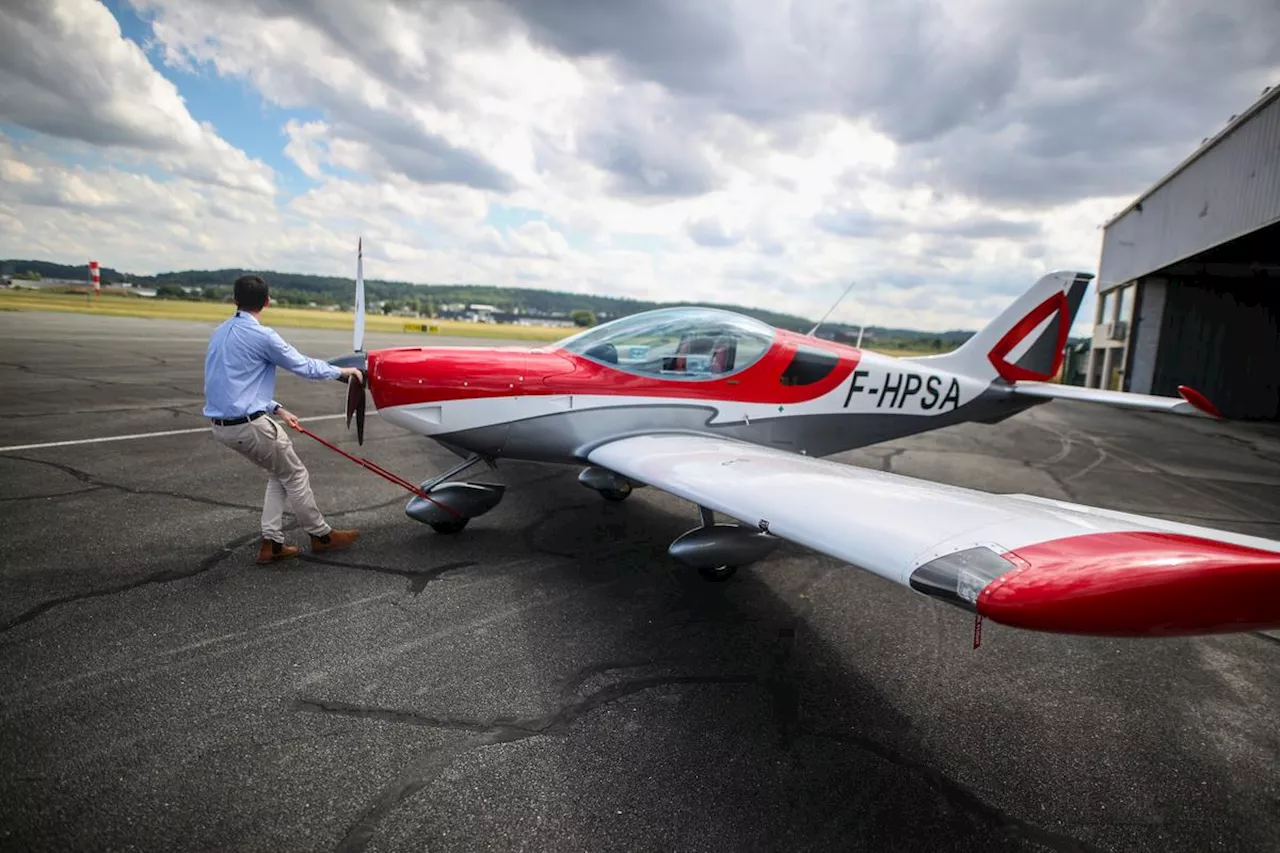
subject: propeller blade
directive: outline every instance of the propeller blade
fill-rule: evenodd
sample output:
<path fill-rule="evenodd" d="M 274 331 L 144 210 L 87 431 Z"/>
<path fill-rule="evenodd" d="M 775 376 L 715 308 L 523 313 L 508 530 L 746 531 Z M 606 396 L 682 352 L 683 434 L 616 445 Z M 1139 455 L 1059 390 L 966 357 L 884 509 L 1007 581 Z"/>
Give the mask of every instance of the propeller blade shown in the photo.
<path fill-rule="evenodd" d="M 358 244 L 358 254 L 354 309 L 353 350 L 358 353 L 362 351 L 366 315 L 365 291 L 363 269 L 362 236 Z"/>
<path fill-rule="evenodd" d="M 360 380 L 353 380 L 348 382 L 346 409 L 346 424 L 349 429 L 353 415 L 356 421 L 358 444 L 363 445 L 364 428 L 366 408 L 365 385 L 367 374 L 362 371 L 362 376 Z"/>

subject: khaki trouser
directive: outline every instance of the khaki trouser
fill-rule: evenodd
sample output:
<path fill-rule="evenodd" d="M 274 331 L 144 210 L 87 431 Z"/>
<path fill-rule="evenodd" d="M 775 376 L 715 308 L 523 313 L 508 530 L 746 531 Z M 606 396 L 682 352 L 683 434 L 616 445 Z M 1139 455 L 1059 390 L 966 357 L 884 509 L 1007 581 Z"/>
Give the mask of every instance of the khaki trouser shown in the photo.
<path fill-rule="evenodd" d="M 266 489 L 261 524 L 263 538 L 283 543 L 283 515 L 287 498 L 301 528 L 314 536 L 327 536 L 331 529 L 316 504 L 309 480 L 309 473 L 297 454 L 285 428 L 267 415 L 247 423 L 229 426 L 212 425 L 214 436 L 218 441 L 236 451 L 270 473 Z"/>

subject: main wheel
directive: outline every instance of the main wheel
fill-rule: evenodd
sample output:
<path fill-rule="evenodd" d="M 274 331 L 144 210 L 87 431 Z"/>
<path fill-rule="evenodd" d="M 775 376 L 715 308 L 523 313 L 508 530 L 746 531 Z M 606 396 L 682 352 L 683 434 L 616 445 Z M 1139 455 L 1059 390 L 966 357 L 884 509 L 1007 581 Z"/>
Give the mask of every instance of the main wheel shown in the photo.
<path fill-rule="evenodd" d="M 621 502 L 628 498 L 631 494 L 633 489 L 631 485 L 627 484 L 623 489 L 603 489 L 599 492 L 603 498 L 612 502 Z"/>
<path fill-rule="evenodd" d="M 430 525 L 437 533 L 446 535 L 451 534 L 455 534 L 464 529 L 469 521 L 468 517 L 449 521 L 431 523 Z"/>
<path fill-rule="evenodd" d="M 727 580 L 733 576 L 737 570 L 737 566 L 718 566 L 716 567 L 704 567 L 698 569 L 699 574 L 706 580 L 712 582 L 722 582 Z"/>

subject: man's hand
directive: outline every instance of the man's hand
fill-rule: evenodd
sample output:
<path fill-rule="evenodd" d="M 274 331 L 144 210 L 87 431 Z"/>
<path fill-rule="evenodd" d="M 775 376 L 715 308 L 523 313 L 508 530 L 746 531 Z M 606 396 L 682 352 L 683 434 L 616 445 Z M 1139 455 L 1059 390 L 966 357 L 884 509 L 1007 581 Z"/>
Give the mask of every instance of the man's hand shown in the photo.
<path fill-rule="evenodd" d="M 299 428 L 299 419 L 292 413 L 283 407 L 282 406 L 276 410 L 276 414 L 289 426 L 295 429 Z"/>
<path fill-rule="evenodd" d="M 342 367 L 340 369 L 343 377 L 347 377 L 357 382 L 357 383 L 362 382 L 363 376 L 360 368 L 354 367 Z"/>

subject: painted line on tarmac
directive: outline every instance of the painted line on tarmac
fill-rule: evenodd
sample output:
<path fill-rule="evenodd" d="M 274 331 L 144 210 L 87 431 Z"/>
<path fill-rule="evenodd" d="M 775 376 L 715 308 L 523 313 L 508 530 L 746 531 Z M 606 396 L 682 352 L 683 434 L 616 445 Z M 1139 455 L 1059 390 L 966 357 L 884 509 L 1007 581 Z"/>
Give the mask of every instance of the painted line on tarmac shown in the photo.
<path fill-rule="evenodd" d="M 0 453 L 12 452 L 121 441 L 151 438 L 177 435 L 201 433 L 210 431 L 210 427 L 195 428 L 93 438 L 11 446 L 0 447 Z M 331 414 L 298 419 L 304 423 L 345 418 L 345 414 Z"/>

